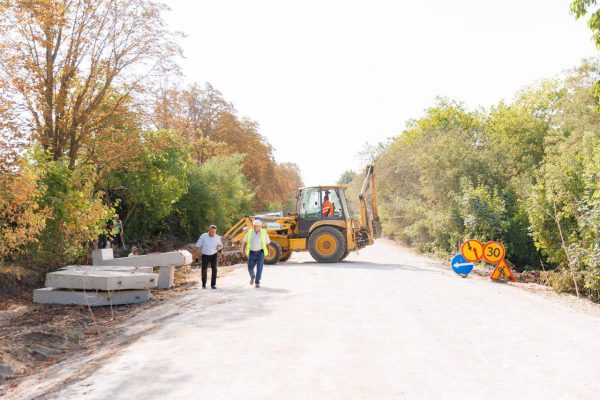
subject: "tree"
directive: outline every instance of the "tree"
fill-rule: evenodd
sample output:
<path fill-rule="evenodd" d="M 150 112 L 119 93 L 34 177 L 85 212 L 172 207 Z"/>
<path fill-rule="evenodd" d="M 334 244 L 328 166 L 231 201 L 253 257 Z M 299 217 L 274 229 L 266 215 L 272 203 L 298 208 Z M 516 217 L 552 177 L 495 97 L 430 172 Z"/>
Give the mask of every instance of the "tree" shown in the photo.
<path fill-rule="evenodd" d="M 250 181 L 255 195 L 255 210 L 264 211 L 268 208 L 281 208 L 288 199 L 289 195 L 289 189 L 282 188 L 282 181 L 278 177 L 279 169 L 273 155 L 273 149 L 264 136 L 260 134 L 258 123 L 248 118 L 239 119 L 234 115 L 225 112 L 218 120 L 213 136 L 214 140 L 224 144 L 220 154 L 232 154 L 236 153 L 245 154 L 242 171 Z"/>
<path fill-rule="evenodd" d="M 342 174 L 338 180 L 337 183 L 341 185 L 345 185 L 350 184 L 357 174 L 355 171 L 351 170 L 347 170 L 342 173 Z"/>
<path fill-rule="evenodd" d="M 199 233 L 206 231 L 209 225 L 216 224 L 223 233 L 243 215 L 251 214 L 253 202 L 253 193 L 246 178 L 241 172 L 243 155 L 236 154 L 228 156 L 216 156 L 201 164 L 192 166 L 188 173 L 188 186 L 186 192 L 174 207 L 175 230 L 178 236 L 190 240 L 197 239 Z"/>
<path fill-rule="evenodd" d="M 461 201 L 460 214 L 464 221 L 465 233 L 467 237 L 473 238 L 492 239 L 501 238 L 508 223 L 509 219 L 506 208 L 505 202 L 498 190 L 493 189 L 482 185 L 475 187 L 468 179 L 462 180 L 463 190 L 463 195 Z"/>
<path fill-rule="evenodd" d="M 571 3 L 571 12 L 577 20 L 592 12 L 588 20 L 588 26 L 592 33 L 592 40 L 598 49 L 600 49 L 600 9 L 597 8 L 597 0 L 573 0 Z M 591 88 L 595 98 L 595 106 L 598 112 L 600 109 L 600 80 L 596 79 Z"/>
<path fill-rule="evenodd" d="M 103 193 L 96 190 L 97 170 L 91 165 L 87 165 L 74 169 L 70 169 L 68 159 L 54 161 L 48 152 L 40 152 L 33 157 L 37 166 L 44 173 L 41 182 L 47 189 L 39 202 L 42 207 L 53 210 L 46 223 L 46 227 L 40 236 L 39 241 L 32 244 L 27 251 L 28 261 L 29 266 L 44 268 L 55 267 L 76 262 L 85 254 L 87 249 L 86 244 L 96 240 L 102 228 L 100 221 L 105 221 L 114 210 L 103 202 Z"/>
<path fill-rule="evenodd" d="M 2 18 L 0 25 L 0 96 L 23 115 L 17 127 L 28 129 L 31 137 L 52 153 L 54 161 L 67 157 L 70 169 L 74 169 L 81 153 L 94 148 L 93 143 L 143 89 L 143 81 L 153 72 L 174 69 L 173 58 L 180 51 L 171 41 L 172 36 L 160 16 L 164 6 L 149 0 L 20 0 L 3 3 Z"/>
<path fill-rule="evenodd" d="M 447 251 L 464 236 L 464 222 L 460 215 L 460 200 L 462 196 L 461 179 L 467 179 L 476 185 L 486 164 L 478 151 L 481 122 L 479 115 L 465 111 L 461 104 L 443 99 L 438 99 L 438 103 L 427 110 L 423 118 L 411 121 L 405 131 L 390 143 L 376 160 L 376 165 L 380 211 L 385 234 L 414 245 L 423 250 L 432 251 Z M 468 153 L 468 158 L 462 155 Z"/>
<path fill-rule="evenodd" d="M 159 92 L 156 96 L 154 126 L 174 130 L 184 137 L 191 146 L 192 159 L 196 164 L 200 164 L 216 156 L 224 156 L 243 153 L 243 173 L 251 183 L 255 194 L 254 201 L 256 210 L 289 208 L 289 199 L 298 187 L 290 189 L 290 185 L 301 183 L 299 171 L 290 174 L 288 168 L 277 164 L 273 156 L 273 149 L 264 136 L 260 135 L 258 123 L 248 118 L 239 118 L 232 104 L 226 101 L 220 92 L 208 83 L 202 88 L 196 83 L 185 89 L 180 89 L 174 86 Z"/>
<path fill-rule="evenodd" d="M 299 166 L 294 163 L 283 163 L 276 165 L 277 184 L 279 188 L 281 209 L 283 212 L 296 213 L 296 194 L 298 189 L 304 185 L 302 180 Z"/>
<path fill-rule="evenodd" d="M 594 42 L 599 49 L 600 47 L 600 10 L 596 8 L 595 10 L 591 11 L 597 4 L 597 0 L 575 0 L 571 2 L 571 13 L 576 17 L 574 18 L 579 19 L 591 12 L 591 15 L 588 20 L 588 26 L 592 32 L 592 37 Z"/>
<path fill-rule="evenodd" d="M 223 97 L 221 93 L 208 83 L 202 88 L 195 82 L 188 88 L 183 90 L 173 87 L 159 91 L 154 109 L 153 123 L 156 128 L 175 130 L 191 144 L 192 150 L 192 157 L 195 162 L 200 163 L 218 154 L 218 150 L 222 147 L 215 136 L 215 131 L 219 128 L 218 124 L 220 119 L 225 115 L 234 118 L 235 110 L 232 104 L 227 102 Z"/>
<path fill-rule="evenodd" d="M 143 134 L 144 147 L 138 161 L 140 167 L 132 170 L 124 169 L 119 169 L 110 174 L 105 185 L 113 189 L 110 192 L 112 203 L 118 203 L 117 209 L 123 217 L 124 226 L 129 227 L 131 239 L 146 239 L 155 229 L 159 228 L 164 219 L 171 214 L 173 207 L 186 192 L 188 184 L 188 172 L 191 165 L 190 160 L 190 150 L 187 142 L 173 131 L 150 131 Z"/>
<path fill-rule="evenodd" d="M 41 233 L 45 228 L 47 220 L 52 210 L 39 204 L 47 189 L 40 180 L 40 171 L 25 163 L 24 159 L 20 159 L 18 168 L 9 171 L 5 170 L 0 175 L 0 261 L 7 259 L 13 259 L 23 251 L 27 245 L 38 241 Z"/>

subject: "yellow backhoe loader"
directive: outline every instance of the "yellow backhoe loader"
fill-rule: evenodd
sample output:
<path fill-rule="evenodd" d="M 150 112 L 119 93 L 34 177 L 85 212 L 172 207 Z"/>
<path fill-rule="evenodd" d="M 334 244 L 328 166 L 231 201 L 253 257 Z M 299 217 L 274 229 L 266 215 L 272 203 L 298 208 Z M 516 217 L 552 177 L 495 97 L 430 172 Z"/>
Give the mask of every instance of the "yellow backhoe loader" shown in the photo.
<path fill-rule="evenodd" d="M 360 220 L 352 218 L 345 196 L 345 186 L 336 185 L 305 187 L 298 190 L 296 198 L 296 214 L 280 215 L 258 215 L 244 217 L 222 236 L 225 254 L 242 251 L 242 241 L 255 219 L 262 221 L 262 228 L 266 229 L 271 241 L 268 247 L 268 254 L 265 258 L 265 263 L 274 264 L 287 261 L 293 252 L 308 250 L 316 262 L 333 263 L 343 260 L 349 253 L 374 243 L 374 239 L 381 237 L 381 226 L 378 214 L 375 184 L 374 166 L 370 165 L 366 167 L 365 179 L 359 197 Z M 324 209 L 325 196 L 329 200 Z M 330 210 L 324 214 L 331 202 Z"/>

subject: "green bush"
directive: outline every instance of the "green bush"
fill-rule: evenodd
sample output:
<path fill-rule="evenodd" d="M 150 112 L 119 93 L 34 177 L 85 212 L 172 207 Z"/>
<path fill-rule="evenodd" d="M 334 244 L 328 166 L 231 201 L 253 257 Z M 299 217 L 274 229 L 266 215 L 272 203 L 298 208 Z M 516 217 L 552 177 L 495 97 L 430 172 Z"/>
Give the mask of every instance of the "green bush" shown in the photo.
<path fill-rule="evenodd" d="M 175 205 L 173 213 L 173 230 L 176 235 L 188 241 L 194 240 L 212 224 L 218 225 L 219 233 L 223 233 L 228 229 L 239 219 L 245 215 L 250 215 L 252 211 L 254 193 L 250 190 L 248 181 L 241 171 L 243 156 L 237 154 L 229 156 L 218 156 L 210 159 L 202 164 L 193 166 L 188 173 L 188 184 L 187 191 Z"/>
<path fill-rule="evenodd" d="M 460 103 L 441 99 L 420 118 L 409 122 L 402 134 L 385 144 L 381 144 L 373 155 L 376 166 L 380 212 L 385 235 L 414 246 L 422 251 L 449 254 L 457 251 L 461 242 L 468 238 L 499 241 L 505 244 L 509 261 L 516 265 L 516 270 L 540 268 L 543 262 L 551 268 L 576 269 L 586 290 L 598 290 L 600 286 L 600 193 L 600 121 L 593 84 L 600 79 L 600 69 L 596 63 L 584 63 L 574 74 L 561 81 L 552 80 L 539 83 L 519 93 L 511 104 L 502 102 L 488 110 L 467 111 Z M 361 177 L 345 173 L 340 179 L 350 180 L 349 191 L 355 192 Z M 565 248 L 569 249 L 572 266 L 568 264 Z M 560 236 L 559 225 L 564 235 L 564 243 Z"/>
<path fill-rule="evenodd" d="M 103 203 L 103 193 L 95 190 L 96 172 L 92 166 L 80 165 L 74 169 L 70 169 L 67 162 L 62 160 L 55 161 L 42 158 L 38 160 L 37 167 L 43 170 L 42 178 L 43 184 L 47 189 L 40 201 L 42 207 L 50 208 L 52 212 L 40 237 L 38 242 L 30 245 L 25 257 L 29 260 L 29 265 L 45 269 L 77 262 L 88 255 L 88 249 L 87 244 L 95 240 L 99 234 L 101 226 L 100 221 L 105 220 L 111 214 L 112 209 Z"/>
<path fill-rule="evenodd" d="M 188 190 L 188 172 L 191 168 L 190 151 L 189 147 L 183 139 L 173 131 L 154 131 L 143 133 L 144 148 L 137 160 L 137 167 L 125 170 L 117 169 L 109 175 L 105 184 L 109 189 L 111 201 L 117 205 L 117 211 L 124 222 L 126 236 L 129 241 L 144 241 L 159 233 L 168 230 L 168 218 L 173 211 L 174 206 Z"/>

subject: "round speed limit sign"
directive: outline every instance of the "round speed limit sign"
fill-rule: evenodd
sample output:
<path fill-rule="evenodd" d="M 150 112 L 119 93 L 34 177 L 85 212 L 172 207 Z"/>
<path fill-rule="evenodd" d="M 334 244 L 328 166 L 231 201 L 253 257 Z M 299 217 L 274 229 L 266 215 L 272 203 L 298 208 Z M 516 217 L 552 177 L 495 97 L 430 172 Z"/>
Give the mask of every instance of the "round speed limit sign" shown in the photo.
<path fill-rule="evenodd" d="M 504 259 L 505 255 L 505 250 L 504 246 L 500 243 L 491 241 L 484 246 L 483 251 L 483 256 L 486 261 L 492 264 L 495 264 Z"/>

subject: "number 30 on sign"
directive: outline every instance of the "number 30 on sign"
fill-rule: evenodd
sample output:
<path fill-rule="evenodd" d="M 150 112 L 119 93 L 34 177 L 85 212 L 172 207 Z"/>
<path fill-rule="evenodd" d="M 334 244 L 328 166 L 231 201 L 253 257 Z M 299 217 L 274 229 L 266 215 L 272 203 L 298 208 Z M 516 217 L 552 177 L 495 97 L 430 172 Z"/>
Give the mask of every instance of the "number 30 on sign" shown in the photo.
<path fill-rule="evenodd" d="M 500 243 L 492 241 L 489 241 L 483 248 L 483 256 L 486 261 L 492 264 L 495 264 L 504 259 L 505 255 L 505 250 L 504 246 Z"/>

